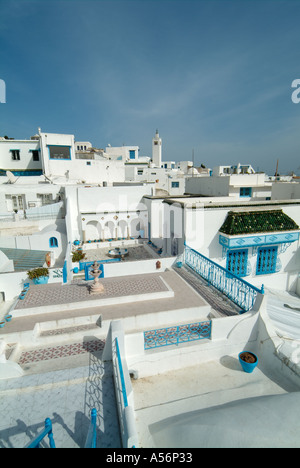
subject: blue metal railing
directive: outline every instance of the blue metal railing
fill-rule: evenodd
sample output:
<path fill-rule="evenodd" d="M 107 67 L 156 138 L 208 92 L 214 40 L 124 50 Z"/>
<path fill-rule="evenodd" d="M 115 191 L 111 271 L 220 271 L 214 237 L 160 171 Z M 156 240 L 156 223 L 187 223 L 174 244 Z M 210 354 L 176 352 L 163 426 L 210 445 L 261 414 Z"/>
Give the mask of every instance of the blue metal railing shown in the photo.
<path fill-rule="evenodd" d="M 116 347 L 116 352 L 118 365 L 120 378 L 121 382 L 121 387 L 123 398 L 124 407 L 127 407 L 128 405 L 128 401 L 127 397 L 125 381 L 124 376 L 123 367 L 122 365 L 120 351 L 118 342 L 118 338 L 115 339 Z"/>
<path fill-rule="evenodd" d="M 187 265 L 203 278 L 210 284 L 220 291 L 241 308 L 243 313 L 244 312 L 251 310 L 253 306 L 258 293 L 264 294 L 264 289 L 263 285 L 260 289 L 252 285 L 206 257 L 185 244 L 184 257 L 185 264 Z"/>
<path fill-rule="evenodd" d="M 159 329 L 147 331 L 144 332 L 144 349 L 151 349 L 164 346 L 175 345 L 182 343 L 199 340 L 207 338 L 208 340 L 211 336 L 211 321 L 204 321 L 206 322 L 201 322 Z"/>
<path fill-rule="evenodd" d="M 97 434 L 96 425 L 97 415 L 97 411 L 94 407 L 91 412 L 91 420 L 84 448 L 96 448 L 96 442 Z"/>
<path fill-rule="evenodd" d="M 52 427 L 52 423 L 50 419 L 46 417 L 45 422 L 45 428 L 30 442 L 24 447 L 27 448 L 39 448 L 40 446 L 40 442 L 48 435 L 49 440 L 50 448 L 56 448 L 53 436 Z"/>

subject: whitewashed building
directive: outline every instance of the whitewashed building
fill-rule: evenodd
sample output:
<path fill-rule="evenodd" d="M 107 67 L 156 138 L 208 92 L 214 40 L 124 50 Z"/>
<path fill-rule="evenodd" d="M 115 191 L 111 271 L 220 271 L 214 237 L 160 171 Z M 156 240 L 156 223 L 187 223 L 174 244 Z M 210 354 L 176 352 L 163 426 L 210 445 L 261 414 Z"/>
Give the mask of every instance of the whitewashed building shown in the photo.
<path fill-rule="evenodd" d="M 299 239 L 300 225 L 300 200 L 247 202 L 242 200 L 238 204 L 228 198 L 215 198 L 185 197 L 171 198 L 145 197 L 150 213 L 150 238 L 163 249 L 164 255 L 182 255 L 186 245 L 227 270 L 256 286 L 264 285 L 281 290 L 296 291 L 299 273 L 300 257 Z"/>
<path fill-rule="evenodd" d="M 250 200 L 254 199 L 261 200 L 266 200 L 271 199 L 272 186 L 272 182 L 266 179 L 265 173 L 255 173 L 251 165 L 243 165 L 239 164 L 236 166 L 219 166 L 214 168 L 210 176 L 191 177 L 186 179 L 186 193 L 193 195 L 216 197 L 231 197 L 237 199 L 245 199 Z"/>

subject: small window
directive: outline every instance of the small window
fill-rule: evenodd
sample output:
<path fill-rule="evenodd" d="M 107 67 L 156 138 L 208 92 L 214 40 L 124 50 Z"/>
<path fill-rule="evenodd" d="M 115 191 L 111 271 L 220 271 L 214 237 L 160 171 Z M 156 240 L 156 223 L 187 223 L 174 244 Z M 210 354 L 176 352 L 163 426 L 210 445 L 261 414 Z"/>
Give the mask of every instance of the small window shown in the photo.
<path fill-rule="evenodd" d="M 278 247 L 276 246 L 274 247 L 262 247 L 258 249 L 257 263 L 256 274 L 258 275 L 275 273 L 276 269 L 277 255 L 278 251 Z"/>
<path fill-rule="evenodd" d="M 135 159 L 135 150 L 129 150 L 129 155 L 130 159 Z"/>
<path fill-rule="evenodd" d="M 242 277 L 247 275 L 247 268 L 248 250 L 246 249 L 241 249 L 237 250 L 229 251 L 227 255 L 227 270 L 236 275 L 237 276 Z"/>
<path fill-rule="evenodd" d="M 32 150 L 32 155 L 33 161 L 39 161 L 39 151 L 37 150 Z"/>
<path fill-rule="evenodd" d="M 48 145 L 50 159 L 66 160 L 70 160 L 71 158 L 70 146 L 50 145 Z"/>
<path fill-rule="evenodd" d="M 49 194 L 45 193 L 43 194 L 37 194 L 37 198 L 41 203 L 42 206 L 53 203 L 53 198 L 51 193 Z"/>
<path fill-rule="evenodd" d="M 250 187 L 240 187 L 240 197 L 251 197 L 252 195 L 252 188 Z"/>
<path fill-rule="evenodd" d="M 51 237 L 49 240 L 49 244 L 50 248 L 54 248 L 58 247 L 58 241 L 56 237 Z"/>
<path fill-rule="evenodd" d="M 20 160 L 20 150 L 10 150 L 12 155 L 12 160 Z"/>
<path fill-rule="evenodd" d="M 179 188 L 179 182 L 172 182 L 172 188 Z"/>
<path fill-rule="evenodd" d="M 143 169 L 140 169 L 137 171 L 138 175 L 143 175 Z"/>
<path fill-rule="evenodd" d="M 91 161 L 87 161 L 86 164 L 87 165 L 91 165 Z"/>

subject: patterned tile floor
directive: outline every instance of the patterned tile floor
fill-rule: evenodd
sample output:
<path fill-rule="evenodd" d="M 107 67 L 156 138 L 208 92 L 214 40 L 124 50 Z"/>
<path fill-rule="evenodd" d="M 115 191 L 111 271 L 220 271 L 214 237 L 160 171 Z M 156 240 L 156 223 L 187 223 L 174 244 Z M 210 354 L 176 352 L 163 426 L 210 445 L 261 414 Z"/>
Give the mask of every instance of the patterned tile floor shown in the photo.
<path fill-rule="evenodd" d="M 91 408 L 97 408 L 97 448 L 121 448 L 119 429 L 112 374 L 112 363 L 101 362 L 101 353 L 89 352 L 89 364 L 85 366 L 64 369 L 48 372 L 41 368 L 41 372 L 33 375 L 26 375 L 20 378 L 0 380 L 0 448 L 23 448 L 44 426 L 44 421 L 48 417 L 52 420 L 54 438 L 57 448 L 83 448 L 84 446 L 90 422 Z M 49 446 L 48 438 L 46 437 L 41 445 L 45 447 Z"/>
<path fill-rule="evenodd" d="M 166 291 L 168 290 L 165 284 L 159 276 L 150 276 L 145 275 L 141 276 L 110 278 L 105 278 L 101 281 L 105 289 L 104 293 L 100 294 L 90 294 L 89 287 L 92 283 L 81 279 L 76 281 L 69 285 L 63 285 L 54 283 L 45 285 L 32 285 L 23 300 L 19 300 L 15 309 L 20 309 L 51 305 L 64 304 L 89 300 L 95 300 L 100 298 L 117 297 Z"/>
<path fill-rule="evenodd" d="M 42 361 L 56 359 L 64 357 L 75 356 L 80 354 L 98 352 L 103 350 L 105 343 L 104 339 L 91 341 L 82 342 L 78 343 L 54 346 L 49 347 L 45 348 L 40 348 L 31 350 L 23 351 L 17 363 L 22 367 L 22 365 L 29 363 Z"/>

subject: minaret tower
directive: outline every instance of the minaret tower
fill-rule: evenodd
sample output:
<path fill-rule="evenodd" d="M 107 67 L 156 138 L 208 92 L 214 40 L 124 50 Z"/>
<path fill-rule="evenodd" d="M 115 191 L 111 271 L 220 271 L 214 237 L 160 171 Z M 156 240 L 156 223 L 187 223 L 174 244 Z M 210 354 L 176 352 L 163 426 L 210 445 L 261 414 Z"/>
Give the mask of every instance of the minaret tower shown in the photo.
<path fill-rule="evenodd" d="M 153 164 L 157 167 L 161 167 L 161 159 L 162 145 L 162 141 L 160 137 L 159 136 L 158 130 L 156 130 L 156 132 L 155 136 L 152 140 L 152 160 Z"/>

